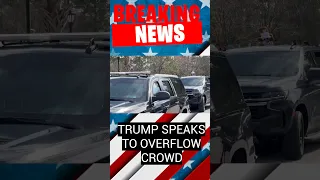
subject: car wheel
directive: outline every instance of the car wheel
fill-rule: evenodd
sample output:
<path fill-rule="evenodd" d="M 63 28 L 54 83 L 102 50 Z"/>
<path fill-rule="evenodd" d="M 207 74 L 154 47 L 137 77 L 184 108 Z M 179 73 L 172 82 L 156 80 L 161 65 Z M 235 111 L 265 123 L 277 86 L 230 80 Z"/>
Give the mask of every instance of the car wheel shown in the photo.
<path fill-rule="evenodd" d="M 299 160 L 303 156 L 304 152 L 305 132 L 304 134 L 304 121 L 302 113 L 300 111 L 296 111 L 293 120 L 291 129 L 289 131 L 284 137 L 282 145 L 282 151 L 285 158 L 289 160 Z"/>
<path fill-rule="evenodd" d="M 205 98 L 206 97 L 202 96 L 202 99 L 199 105 L 198 110 L 200 112 L 204 112 L 205 110 L 205 104 L 206 106 Z"/>

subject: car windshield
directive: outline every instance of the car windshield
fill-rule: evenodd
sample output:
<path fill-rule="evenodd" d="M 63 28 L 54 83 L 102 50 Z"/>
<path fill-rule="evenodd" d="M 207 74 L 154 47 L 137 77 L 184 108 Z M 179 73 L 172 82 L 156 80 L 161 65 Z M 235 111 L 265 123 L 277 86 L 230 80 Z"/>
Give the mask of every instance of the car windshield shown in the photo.
<path fill-rule="evenodd" d="M 108 79 L 106 53 L 97 54 L 85 54 L 83 49 L 79 50 L 71 49 L 45 49 L 37 50 L 33 49 L 27 50 L 11 50 L 0 50 L 0 115 L 11 114 L 21 117 L 21 114 L 44 115 L 49 115 L 53 118 L 57 115 L 69 116 L 80 115 L 97 115 L 102 112 L 107 101 L 107 85 Z"/>
<path fill-rule="evenodd" d="M 227 54 L 228 60 L 233 70 L 237 76 L 267 76 L 278 77 L 293 76 L 298 73 L 298 67 L 300 55 L 300 51 L 261 51 L 257 52 L 243 52 L 231 53 Z"/>
<path fill-rule="evenodd" d="M 202 86 L 203 84 L 203 78 L 201 77 L 182 77 L 181 80 L 184 86 Z"/>
<path fill-rule="evenodd" d="M 113 101 L 131 101 L 138 102 L 145 101 L 147 100 L 148 88 L 148 81 L 147 79 L 133 78 L 128 78 L 124 77 L 126 78 L 111 78 L 110 81 L 110 100 Z"/>

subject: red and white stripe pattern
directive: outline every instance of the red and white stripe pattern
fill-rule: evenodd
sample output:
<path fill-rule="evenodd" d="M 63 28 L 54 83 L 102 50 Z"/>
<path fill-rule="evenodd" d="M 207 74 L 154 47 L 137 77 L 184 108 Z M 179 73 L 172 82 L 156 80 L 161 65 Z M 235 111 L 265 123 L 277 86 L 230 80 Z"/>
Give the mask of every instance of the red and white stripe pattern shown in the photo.
<path fill-rule="evenodd" d="M 141 152 L 137 151 L 122 151 L 122 138 L 117 135 L 111 139 L 110 146 L 110 178 L 113 180 L 124 180 L 157 179 L 169 179 L 182 168 L 183 168 L 185 163 L 195 155 L 198 151 L 183 151 L 183 165 L 141 165 Z M 205 137 L 203 137 L 201 141 L 202 146 L 208 143 L 210 136 L 210 113 L 186 114 L 170 114 L 157 113 L 153 114 L 139 114 L 130 122 L 153 122 L 157 123 L 160 122 L 183 123 L 205 123 L 207 131 Z M 197 167 L 193 169 L 189 176 L 195 177 L 202 174 L 204 169 L 208 170 L 208 173 L 206 174 L 205 179 L 208 179 L 210 175 L 210 156 Z M 191 177 L 186 179 L 192 179 Z"/>

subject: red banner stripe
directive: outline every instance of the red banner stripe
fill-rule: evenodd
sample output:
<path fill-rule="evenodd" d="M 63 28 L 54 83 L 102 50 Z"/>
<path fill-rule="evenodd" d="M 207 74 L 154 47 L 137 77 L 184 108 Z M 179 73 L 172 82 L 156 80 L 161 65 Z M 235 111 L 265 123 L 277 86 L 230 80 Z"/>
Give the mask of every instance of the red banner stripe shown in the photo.
<path fill-rule="evenodd" d="M 112 24 L 112 47 L 138 46 L 161 45 L 167 45 L 190 44 L 202 44 L 202 22 L 194 21 L 195 22 L 170 23 L 131 24 Z M 138 33 L 137 29 L 144 29 L 142 34 L 144 35 L 145 42 L 140 39 L 140 41 L 137 41 L 137 37 Z M 163 31 L 169 32 L 170 36 L 164 36 Z M 182 28 L 183 30 L 178 32 L 174 29 L 179 29 Z M 181 37 L 178 39 L 174 38 L 176 37 Z"/>
<path fill-rule="evenodd" d="M 210 179 L 210 156 L 208 157 L 195 169 L 185 178 L 185 180 L 189 180 L 206 179 Z"/>

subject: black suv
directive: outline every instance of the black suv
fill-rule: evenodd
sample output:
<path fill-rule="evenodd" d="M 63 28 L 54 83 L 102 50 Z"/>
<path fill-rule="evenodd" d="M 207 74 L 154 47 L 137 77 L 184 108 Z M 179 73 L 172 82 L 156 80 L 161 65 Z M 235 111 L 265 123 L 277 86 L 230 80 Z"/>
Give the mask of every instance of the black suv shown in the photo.
<path fill-rule="evenodd" d="M 206 108 L 207 105 L 210 105 L 210 82 L 208 77 L 204 76 L 189 76 L 185 77 L 181 77 L 181 80 L 184 86 L 189 97 L 189 101 L 190 109 L 198 109 L 199 112 L 204 112 Z"/>
<path fill-rule="evenodd" d="M 265 147 L 270 145 L 270 143 L 277 142 L 281 145 L 283 154 L 287 159 L 294 160 L 300 159 L 304 153 L 304 146 L 305 138 L 311 138 L 316 133 L 320 132 L 320 92 L 320 71 L 319 67 L 320 47 L 302 46 L 261 46 L 259 47 L 249 47 L 229 50 L 227 54 L 228 60 L 237 76 L 246 101 L 251 111 L 253 120 L 254 132 L 257 138 L 257 147 Z"/>
<path fill-rule="evenodd" d="M 174 75 L 159 74 L 151 75 L 150 72 L 110 72 L 110 112 L 113 113 L 186 113 L 190 112 L 189 108 L 188 99 L 185 89 L 179 77 Z"/>
<path fill-rule="evenodd" d="M 0 40 L 3 44 L 0 48 L 0 154 L 0 162 L 13 163 L 81 163 L 109 162 L 109 125 L 108 119 L 109 113 L 108 91 L 109 75 L 108 69 L 109 63 L 109 41 L 103 41 L 109 37 L 109 33 L 51 33 L 49 34 L 0 34 Z"/>
<path fill-rule="evenodd" d="M 210 76 L 211 84 L 211 97 L 212 101 L 211 106 L 211 156 L 211 164 L 224 163 L 250 163 L 255 162 L 255 148 L 253 140 L 253 133 L 250 126 L 251 116 L 250 111 L 245 102 L 240 88 L 236 78 L 224 54 L 220 53 L 211 47 L 211 78 Z"/>

